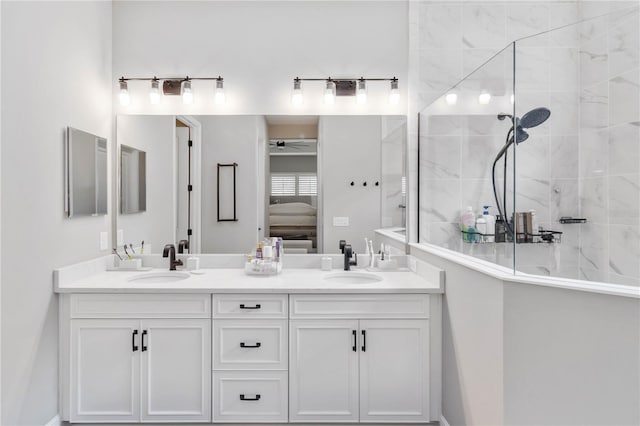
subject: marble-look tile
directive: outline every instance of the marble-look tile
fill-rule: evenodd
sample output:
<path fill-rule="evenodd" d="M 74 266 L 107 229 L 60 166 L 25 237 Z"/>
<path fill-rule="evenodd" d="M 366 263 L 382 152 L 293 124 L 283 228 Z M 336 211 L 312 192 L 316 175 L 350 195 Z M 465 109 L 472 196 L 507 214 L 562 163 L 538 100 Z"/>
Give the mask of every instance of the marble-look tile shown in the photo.
<path fill-rule="evenodd" d="M 463 138 L 461 153 L 461 176 L 464 178 L 491 179 L 491 170 L 494 158 L 503 145 L 502 137 L 498 138 L 492 136 L 467 136 Z M 501 176 L 501 165 L 498 176 Z"/>
<path fill-rule="evenodd" d="M 550 48 L 528 47 L 520 47 L 516 44 L 515 72 L 516 74 L 516 93 L 521 90 L 530 91 L 538 91 L 548 90 L 550 79 Z"/>
<path fill-rule="evenodd" d="M 463 49 L 463 74 L 465 78 L 462 85 L 465 90 L 475 90 L 477 91 L 486 90 L 495 95 L 503 93 L 506 87 L 512 84 L 512 73 L 506 73 L 507 69 L 504 64 L 511 61 L 512 55 L 508 52 L 496 54 L 498 49 L 482 48 L 478 49 Z"/>
<path fill-rule="evenodd" d="M 550 178 L 571 178 L 576 179 L 579 175 L 579 140 L 577 135 L 565 135 L 561 136 L 555 135 L 551 135 L 549 144 L 550 160 Z"/>
<path fill-rule="evenodd" d="M 619 275 L 623 275 L 634 278 L 640 278 L 640 271 L 638 267 L 640 256 L 640 227 L 636 226 L 612 225 L 609 228 L 609 271 Z"/>
<path fill-rule="evenodd" d="M 462 52 L 458 49 L 429 49 L 420 51 L 420 91 L 433 91 L 441 93 L 450 88 L 462 78 Z"/>
<path fill-rule="evenodd" d="M 608 145 L 609 131 L 605 130 L 594 131 L 588 130 L 581 133 L 579 143 L 579 160 L 580 164 L 579 177 L 602 177 L 608 174 Z"/>
<path fill-rule="evenodd" d="M 421 174 L 421 183 L 420 188 L 421 192 L 420 201 L 421 202 L 420 209 L 421 215 L 424 214 L 424 218 L 426 222 L 458 222 L 461 213 L 459 208 L 460 202 L 460 179 L 424 179 Z"/>
<path fill-rule="evenodd" d="M 504 120 L 502 121 L 497 119 L 497 114 L 475 114 L 466 116 L 466 124 L 464 128 L 464 134 L 474 136 L 497 136 L 497 138 L 500 142 L 497 146 L 501 146 L 504 144 L 506 135 L 511 125 L 510 120 Z"/>
<path fill-rule="evenodd" d="M 619 174 L 640 173 L 640 121 L 613 127 L 609 131 L 609 169 L 612 173 Z"/>
<path fill-rule="evenodd" d="M 582 280 L 594 282 L 608 282 L 608 275 L 607 271 L 595 269 L 587 267 L 582 267 L 581 265 L 579 273 L 579 279 Z"/>
<path fill-rule="evenodd" d="M 609 21 L 608 23 L 609 4 L 605 1 L 583 1 L 581 4 L 581 21 L 580 35 L 582 42 L 587 41 L 602 35 L 607 32 Z"/>
<path fill-rule="evenodd" d="M 419 45 L 421 49 L 432 48 L 451 48 L 462 49 L 462 2 L 451 2 L 447 3 L 441 2 L 421 2 L 419 5 L 419 24 L 420 32 Z"/>
<path fill-rule="evenodd" d="M 631 122 L 638 122 L 640 118 L 640 76 L 637 69 L 611 79 L 609 83 L 609 125 L 614 126 L 620 124 Z"/>
<path fill-rule="evenodd" d="M 490 206 L 489 212 L 495 216 L 499 213 L 496 207 L 495 209 L 495 203 L 491 180 L 489 179 L 461 179 L 461 199 L 460 210 L 464 211 L 468 205 L 472 207 L 474 211 L 478 216 L 482 214 L 483 210 L 483 206 Z"/>
<path fill-rule="evenodd" d="M 549 27 L 553 30 L 549 32 L 549 45 L 560 47 L 578 47 L 580 42 L 580 25 L 576 23 L 580 20 L 580 10 L 578 1 L 572 2 L 551 2 L 549 5 Z"/>
<path fill-rule="evenodd" d="M 538 217 L 538 221 L 543 222 L 549 222 L 549 181 L 544 179 L 527 179 L 517 178 L 516 197 L 515 201 L 516 205 L 515 210 L 521 212 L 525 212 L 531 210 L 535 210 Z"/>
<path fill-rule="evenodd" d="M 640 174 L 608 176 L 609 188 L 608 192 L 609 202 L 609 224 L 640 225 Z"/>
<path fill-rule="evenodd" d="M 450 223 L 436 222 L 428 224 L 426 242 L 449 249 L 459 251 L 461 250 L 462 242 L 459 223 Z"/>
<path fill-rule="evenodd" d="M 530 136 L 527 140 L 517 145 L 516 150 L 516 167 L 517 173 L 520 178 L 533 179 L 548 179 L 550 173 L 549 144 L 549 135 L 539 134 L 535 132 L 536 129 L 529 130 Z"/>
<path fill-rule="evenodd" d="M 632 14 L 617 26 L 611 29 L 610 28 L 608 41 L 609 47 L 609 77 L 614 77 L 626 72 L 636 69 L 640 66 L 640 31 L 638 28 L 639 21 L 638 12 Z"/>
<path fill-rule="evenodd" d="M 461 136 L 427 136 L 420 139 L 421 146 L 420 149 L 420 164 L 421 176 L 427 179 L 446 178 L 451 179 L 460 177 L 461 140 Z"/>
<path fill-rule="evenodd" d="M 597 129 L 604 128 L 609 126 L 609 86 L 607 82 L 603 82 L 588 88 L 583 89 L 581 92 L 580 106 L 581 110 L 580 117 L 580 125 L 581 129 Z"/>
<path fill-rule="evenodd" d="M 539 34 L 549 30 L 549 4 L 545 2 L 507 2 L 507 11 L 506 30 L 507 40 L 510 41 L 526 38 L 520 41 L 520 45 L 535 46 L 546 46 L 548 43 L 548 34 Z"/>
<path fill-rule="evenodd" d="M 609 230 L 608 226 L 604 225 L 588 224 L 580 225 L 581 229 L 580 269 L 589 269 L 595 271 L 600 271 L 606 274 L 609 269 L 609 238 L 608 234 Z"/>
<path fill-rule="evenodd" d="M 555 179 L 551 181 L 550 188 L 550 217 L 551 221 L 557 223 L 562 216 L 580 217 L 580 207 L 579 184 L 578 179 Z"/>
<path fill-rule="evenodd" d="M 608 210 L 607 206 L 608 198 L 608 189 L 607 178 L 601 177 L 599 178 L 585 178 L 581 180 L 580 201 L 580 217 L 586 218 L 589 224 L 608 224 Z"/>
<path fill-rule="evenodd" d="M 506 28 L 505 24 L 506 14 L 505 5 L 501 3 L 484 4 L 471 2 L 467 3 L 463 3 L 463 42 L 465 46 L 469 48 L 488 47 L 497 47 L 501 48 L 507 44 L 506 37 Z"/>
<path fill-rule="evenodd" d="M 607 35 L 606 34 L 585 42 L 580 48 L 580 82 L 582 87 L 586 88 L 598 83 L 602 82 L 608 79 L 609 53 L 608 55 Z"/>
<path fill-rule="evenodd" d="M 549 128 L 549 133 L 553 135 L 578 135 L 580 128 L 580 92 L 551 92 L 549 103 L 543 106 L 549 105 L 551 111 L 551 115 L 546 124 Z"/>
<path fill-rule="evenodd" d="M 463 122 L 464 116 L 458 115 L 433 115 L 425 114 L 421 116 L 420 130 L 422 135 L 440 135 L 444 136 L 451 135 L 449 136 L 462 135 L 463 133 Z"/>
<path fill-rule="evenodd" d="M 550 68 L 549 89 L 553 91 L 578 92 L 580 88 L 580 83 L 577 77 L 580 73 L 580 56 L 578 48 L 551 48 L 548 59 L 550 63 Z"/>
<path fill-rule="evenodd" d="M 616 274 L 611 272 L 609 274 L 609 278 L 608 282 L 615 284 L 627 285 L 640 287 L 640 279 L 638 278 L 634 278 Z"/>

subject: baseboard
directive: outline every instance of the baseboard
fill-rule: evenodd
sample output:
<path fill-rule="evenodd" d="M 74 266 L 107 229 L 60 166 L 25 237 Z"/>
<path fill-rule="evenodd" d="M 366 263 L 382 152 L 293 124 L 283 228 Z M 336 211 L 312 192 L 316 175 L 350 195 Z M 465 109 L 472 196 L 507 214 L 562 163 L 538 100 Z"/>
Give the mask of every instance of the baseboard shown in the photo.
<path fill-rule="evenodd" d="M 56 415 L 45 424 L 44 426 L 61 426 L 61 420 L 59 415 Z"/>
<path fill-rule="evenodd" d="M 441 415 L 440 420 L 440 426 L 450 426 L 449 424 L 443 415 Z"/>

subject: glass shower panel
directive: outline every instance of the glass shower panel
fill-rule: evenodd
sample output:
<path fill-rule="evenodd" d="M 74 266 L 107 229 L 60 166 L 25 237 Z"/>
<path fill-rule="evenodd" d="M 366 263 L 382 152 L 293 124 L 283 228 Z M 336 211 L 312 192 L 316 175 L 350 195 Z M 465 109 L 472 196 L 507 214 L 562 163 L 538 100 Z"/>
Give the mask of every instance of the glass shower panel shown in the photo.
<path fill-rule="evenodd" d="M 419 150 L 419 242 L 431 244 L 470 255 L 511 269 L 514 265 L 514 245 L 511 238 L 503 233 L 497 236 L 492 221 L 482 216 L 486 205 L 490 216 L 495 217 L 499 214 L 492 176 L 492 167 L 496 164 L 495 189 L 502 210 L 505 188 L 512 198 L 507 202 L 509 210 L 513 210 L 513 162 L 508 162 L 507 179 L 505 186 L 503 163 L 495 160 L 508 142 L 508 135 L 514 110 L 513 45 L 509 45 L 478 67 L 465 78 L 420 112 Z M 465 228 L 461 217 L 468 215 Z"/>
<path fill-rule="evenodd" d="M 637 2 L 585 2 L 581 11 L 597 16 L 578 23 L 515 41 L 515 93 L 517 101 L 515 115 L 521 119 L 522 131 L 514 146 L 516 165 L 515 191 L 516 253 L 516 272 L 613 283 L 640 285 L 640 78 L 640 21 Z M 539 123 L 542 109 L 550 111 L 548 119 Z"/>

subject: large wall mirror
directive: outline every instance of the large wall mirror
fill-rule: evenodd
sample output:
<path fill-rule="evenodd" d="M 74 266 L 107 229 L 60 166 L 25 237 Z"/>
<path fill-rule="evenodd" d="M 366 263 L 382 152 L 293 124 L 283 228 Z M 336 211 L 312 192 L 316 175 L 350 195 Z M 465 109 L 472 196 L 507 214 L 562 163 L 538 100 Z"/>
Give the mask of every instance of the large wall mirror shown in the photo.
<path fill-rule="evenodd" d="M 267 115 L 217 116 L 152 116 L 137 115 L 117 117 L 117 141 L 121 153 L 131 149 L 146 153 L 146 210 L 136 214 L 124 214 L 124 205 L 117 208 L 117 229 L 123 231 L 124 243 L 139 246 L 144 241 L 145 253 L 160 251 L 165 244 L 188 240 L 191 253 L 248 253 L 260 239 L 271 236 L 283 236 L 285 249 L 288 253 L 338 253 L 340 240 L 348 240 L 358 252 L 364 252 L 364 237 L 373 238 L 375 229 L 384 228 L 404 229 L 406 220 L 404 155 L 407 129 L 405 116 L 274 116 Z M 221 220 L 218 211 L 235 212 L 235 220 Z M 122 180 L 128 175 L 121 161 L 115 174 Z M 122 205 L 124 193 L 117 198 Z"/>
<path fill-rule="evenodd" d="M 65 147 L 65 210 L 69 217 L 106 215 L 108 207 L 107 200 L 107 139 L 68 126 Z"/>

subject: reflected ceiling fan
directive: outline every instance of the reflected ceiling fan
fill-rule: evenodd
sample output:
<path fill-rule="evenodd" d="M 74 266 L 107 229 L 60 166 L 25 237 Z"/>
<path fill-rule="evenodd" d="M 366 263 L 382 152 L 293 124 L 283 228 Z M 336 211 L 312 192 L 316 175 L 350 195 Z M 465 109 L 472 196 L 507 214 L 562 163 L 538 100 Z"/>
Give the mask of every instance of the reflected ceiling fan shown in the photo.
<path fill-rule="evenodd" d="M 271 150 L 296 150 L 298 151 L 303 150 L 307 150 L 316 141 L 311 139 L 302 140 L 298 139 L 294 140 L 274 139 L 269 141 L 269 146 Z"/>

